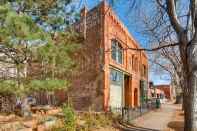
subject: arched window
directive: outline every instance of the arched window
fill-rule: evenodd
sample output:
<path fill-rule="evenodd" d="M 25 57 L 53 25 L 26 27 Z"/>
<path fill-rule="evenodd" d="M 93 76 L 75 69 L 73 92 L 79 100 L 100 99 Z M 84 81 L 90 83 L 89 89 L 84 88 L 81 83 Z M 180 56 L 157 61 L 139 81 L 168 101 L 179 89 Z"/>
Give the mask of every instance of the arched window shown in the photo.
<path fill-rule="evenodd" d="M 120 44 L 117 40 L 112 40 L 111 49 L 112 50 L 111 55 L 112 59 L 116 61 L 117 63 L 122 64 L 123 62 L 123 50 Z"/>
<path fill-rule="evenodd" d="M 139 62 L 137 56 L 136 55 L 132 55 L 132 70 L 136 72 L 138 71 Z"/>

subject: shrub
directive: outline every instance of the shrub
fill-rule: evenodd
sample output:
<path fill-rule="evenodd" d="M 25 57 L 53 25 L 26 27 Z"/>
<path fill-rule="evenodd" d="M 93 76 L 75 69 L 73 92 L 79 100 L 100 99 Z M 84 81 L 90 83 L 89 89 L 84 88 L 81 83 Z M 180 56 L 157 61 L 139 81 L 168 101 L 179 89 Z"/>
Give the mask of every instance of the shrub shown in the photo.
<path fill-rule="evenodd" d="M 72 107 L 70 107 L 72 106 L 68 104 L 64 104 L 62 108 L 62 110 L 64 117 L 63 122 L 64 120 L 64 129 L 67 131 L 75 131 L 76 129 L 76 116 Z"/>
<path fill-rule="evenodd" d="M 111 117 L 106 114 L 99 113 L 101 114 L 92 113 L 88 112 L 90 113 L 87 113 L 82 116 L 82 120 L 83 120 L 85 121 L 83 129 L 86 131 L 87 130 L 93 130 L 97 128 L 110 126 L 112 125 L 112 121 Z"/>
<path fill-rule="evenodd" d="M 42 91 L 40 90 L 45 91 L 51 91 L 63 89 L 66 89 L 69 85 L 68 81 L 64 80 L 56 80 L 51 79 L 47 80 L 33 80 L 31 81 L 26 85 L 29 90 L 34 91 Z"/>
<path fill-rule="evenodd" d="M 17 86 L 17 82 L 12 80 L 3 80 L 5 81 L 0 81 L 0 94 L 7 95 L 12 95 L 18 93 L 16 92 L 18 87 Z"/>

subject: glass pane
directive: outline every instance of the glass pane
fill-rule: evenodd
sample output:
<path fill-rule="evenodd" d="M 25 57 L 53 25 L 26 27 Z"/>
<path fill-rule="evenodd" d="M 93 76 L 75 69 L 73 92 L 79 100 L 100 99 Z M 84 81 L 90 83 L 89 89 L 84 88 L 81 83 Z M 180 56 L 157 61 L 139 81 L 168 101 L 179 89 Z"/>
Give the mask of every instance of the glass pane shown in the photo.
<path fill-rule="evenodd" d="M 120 85 L 122 85 L 123 78 L 123 74 L 120 72 L 113 69 L 112 68 L 110 74 L 111 84 Z"/>
<path fill-rule="evenodd" d="M 114 41 L 112 41 L 111 51 L 112 49 L 111 54 L 112 59 L 116 60 L 116 45 Z"/>
<path fill-rule="evenodd" d="M 111 51 L 112 49 L 111 55 L 112 59 L 116 61 L 118 63 L 122 64 L 123 62 L 123 52 L 122 48 L 118 42 L 114 40 L 112 40 Z"/>
<path fill-rule="evenodd" d="M 122 51 L 119 47 L 118 54 L 118 63 L 122 64 L 122 54 L 123 56 Z"/>

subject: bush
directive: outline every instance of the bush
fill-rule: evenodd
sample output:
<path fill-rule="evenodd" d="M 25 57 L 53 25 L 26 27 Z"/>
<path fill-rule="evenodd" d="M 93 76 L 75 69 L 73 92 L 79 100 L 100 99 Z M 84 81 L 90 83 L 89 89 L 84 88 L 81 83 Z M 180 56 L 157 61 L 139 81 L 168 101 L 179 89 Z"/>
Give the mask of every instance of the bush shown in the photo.
<path fill-rule="evenodd" d="M 6 95 L 10 95 L 17 94 L 17 90 L 18 92 L 17 88 L 18 90 L 17 83 L 17 82 L 13 80 L 3 80 L 5 81 L 0 81 L 0 94 Z"/>
<path fill-rule="evenodd" d="M 79 126 L 80 130 L 87 131 L 94 130 L 98 128 L 104 128 L 108 126 L 111 126 L 112 124 L 112 120 L 110 116 L 106 114 L 100 113 L 99 114 L 91 112 L 87 112 L 89 113 L 81 114 L 81 121 L 84 121 L 84 124 Z"/>
<path fill-rule="evenodd" d="M 40 90 L 45 91 L 51 91 L 63 89 L 66 89 L 69 85 L 68 81 L 64 80 L 54 80 L 50 79 L 48 80 L 34 80 L 30 81 L 27 85 L 26 83 L 26 87 L 31 91 L 42 91 Z"/>
<path fill-rule="evenodd" d="M 62 108 L 62 110 L 64 117 L 63 122 L 64 120 L 64 129 L 67 131 L 75 131 L 76 129 L 76 116 L 72 107 L 70 107 L 72 106 L 68 104 L 64 104 Z"/>

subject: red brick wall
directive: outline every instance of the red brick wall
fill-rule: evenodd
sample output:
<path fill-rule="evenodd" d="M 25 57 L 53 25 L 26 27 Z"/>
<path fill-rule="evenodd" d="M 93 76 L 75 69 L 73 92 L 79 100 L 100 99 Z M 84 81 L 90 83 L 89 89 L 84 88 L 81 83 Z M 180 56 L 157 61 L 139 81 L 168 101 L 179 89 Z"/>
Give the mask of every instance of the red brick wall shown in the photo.
<path fill-rule="evenodd" d="M 140 94 L 140 83 L 139 83 L 141 79 L 143 79 L 148 82 L 148 74 L 145 76 L 141 77 L 141 67 L 143 63 L 147 68 L 148 70 L 148 63 L 146 54 L 143 52 L 136 51 L 132 50 L 124 50 L 124 54 L 123 63 L 122 65 L 116 63 L 111 57 L 111 52 L 109 52 L 105 53 L 105 90 L 104 95 L 105 93 L 105 99 L 104 97 L 105 102 L 104 107 L 106 108 L 108 107 L 109 93 L 109 85 L 110 87 L 109 78 L 109 73 L 110 66 L 116 67 L 127 73 L 131 75 L 132 79 L 132 93 L 131 98 L 127 98 L 132 100 L 132 105 L 130 106 L 134 107 L 134 96 L 133 92 L 136 87 L 138 91 L 138 97 Z M 105 12 L 104 25 L 104 47 L 106 51 L 111 50 L 111 40 L 114 39 L 118 40 L 123 48 L 125 49 L 130 47 L 131 48 L 141 48 L 138 44 L 134 39 L 129 33 L 127 29 L 124 26 L 119 20 L 113 11 L 106 5 L 105 6 Z M 133 60 L 132 59 L 133 56 L 137 58 L 137 67 L 135 66 L 137 70 L 134 70 L 132 67 Z M 140 104 L 140 99 L 138 99 L 138 107 Z"/>
<path fill-rule="evenodd" d="M 102 23 L 101 6 L 98 6 L 98 7 L 91 10 L 92 11 L 88 11 L 84 8 L 81 12 L 81 19 L 79 23 L 75 24 L 75 28 L 83 35 L 85 39 L 84 43 L 81 44 L 81 51 L 80 49 L 78 58 L 76 58 L 79 63 L 79 69 L 74 73 L 73 74 L 73 78 L 71 79 L 72 83 L 72 86 L 69 93 L 72 100 L 75 108 L 81 110 L 87 110 L 90 108 L 94 110 L 98 110 L 98 111 L 103 109 L 103 94 L 104 96 L 103 89 L 104 85 L 103 78 L 104 77 L 102 67 L 103 60 L 103 56 L 101 48 L 102 44 L 101 43 L 103 38 Z"/>
<path fill-rule="evenodd" d="M 90 11 L 82 10 L 81 15 L 81 21 L 75 24 L 75 28 L 84 36 L 85 40 L 82 44 L 82 48 L 79 54 L 78 61 L 80 66 L 78 71 L 73 75 L 72 80 L 72 87 L 70 91 L 71 97 L 73 101 L 74 105 L 77 109 L 87 109 L 90 107 L 97 110 L 108 110 L 109 105 L 109 101 L 110 71 L 110 67 L 113 66 L 122 70 L 130 75 L 132 79 L 131 82 L 132 87 L 131 92 L 130 98 L 132 102 L 131 106 L 134 107 L 134 96 L 133 92 L 136 87 L 138 90 L 138 98 L 140 92 L 140 80 L 143 79 L 148 82 L 148 74 L 145 76 L 141 76 L 141 69 L 143 63 L 148 69 L 148 63 L 146 53 L 132 50 L 124 50 L 123 60 L 123 64 L 118 64 L 111 59 L 111 39 L 115 39 L 119 41 L 124 49 L 131 47 L 134 48 L 141 48 L 138 44 L 129 33 L 122 23 L 118 19 L 111 9 L 110 9 L 104 1 L 102 3 Z M 133 57 L 137 58 L 137 64 L 133 61 Z M 136 65 L 133 67 L 137 67 L 135 71 L 132 66 L 134 62 Z M 140 104 L 139 98 L 138 100 L 138 107 Z M 86 16 L 86 21 L 83 20 Z"/>
<path fill-rule="evenodd" d="M 171 86 L 169 85 L 159 85 L 155 86 L 156 88 L 161 90 L 165 92 L 164 93 L 167 99 L 171 99 L 172 98 L 171 93 Z"/>

